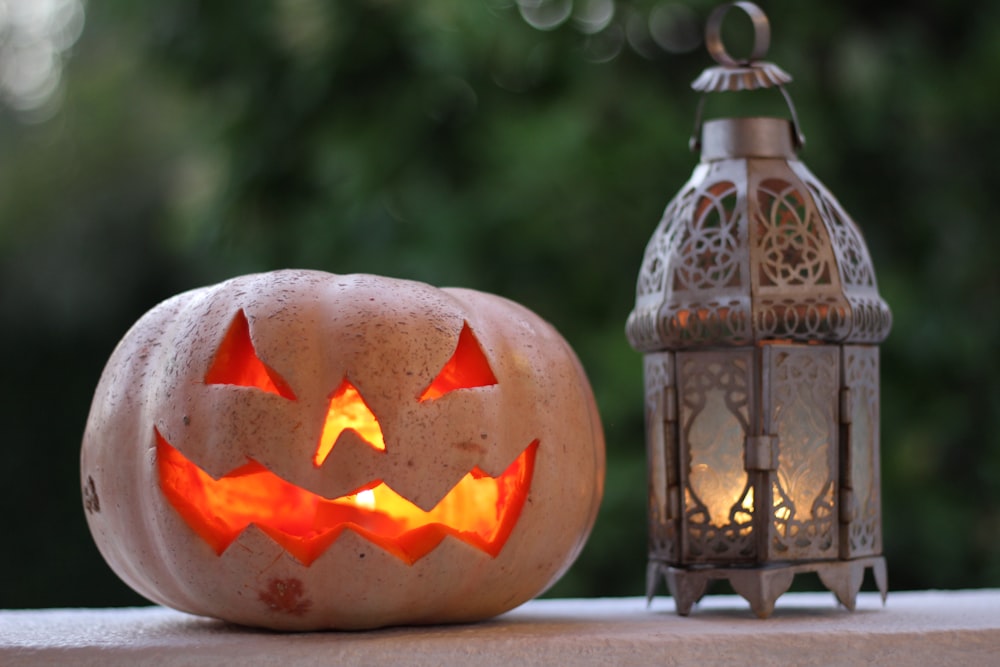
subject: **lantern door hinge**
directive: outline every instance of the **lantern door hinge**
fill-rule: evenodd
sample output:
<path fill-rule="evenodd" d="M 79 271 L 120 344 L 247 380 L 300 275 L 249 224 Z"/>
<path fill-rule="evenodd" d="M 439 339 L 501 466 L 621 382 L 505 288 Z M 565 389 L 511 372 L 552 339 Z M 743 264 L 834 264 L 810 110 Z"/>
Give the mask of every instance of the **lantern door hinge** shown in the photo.
<path fill-rule="evenodd" d="M 669 453 L 667 477 L 667 516 L 676 521 L 681 515 L 680 489 L 678 485 L 678 467 L 679 463 L 677 459 L 677 422 L 678 418 L 677 401 L 677 394 L 674 386 L 669 386 L 664 389 L 663 398 L 664 402 L 663 411 L 663 426 L 672 439 L 672 445 L 669 449 Z"/>
<path fill-rule="evenodd" d="M 675 486 L 668 488 L 667 499 L 667 517 L 672 520 L 676 520 L 681 516 L 680 505 L 680 497 L 679 488 Z"/>
<path fill-rule="evenodd" d="M 664 423 L 675 423 L 677 420 L 677 403 L 676 390 L 674 386 L 667 386 L 663 388 L 663 419 Z"/>
<path fill-rule="evenodd" d="M 840 523 L 847 524 L 852 522 L 856 516 L 856 503 L 854 494 L 852 489 L 842 487 L 840 490 L 840 500 L 839 515 Z"/>
<path fill-rule="evenodd" d="M 765 471 L 776 470 L 778 466 L 778 437 L 771 435 L 761 435 L 757 436 L 747 436 L 745 447 L 745 469 L 749 471 Z"/>
<path fill-rule="evenodd" d="M 852 391 L 850 387 L 843 387 L 840 392 L 840 422 L 843 424 L 851 424 L 853 421 L 853 408 Z"/>

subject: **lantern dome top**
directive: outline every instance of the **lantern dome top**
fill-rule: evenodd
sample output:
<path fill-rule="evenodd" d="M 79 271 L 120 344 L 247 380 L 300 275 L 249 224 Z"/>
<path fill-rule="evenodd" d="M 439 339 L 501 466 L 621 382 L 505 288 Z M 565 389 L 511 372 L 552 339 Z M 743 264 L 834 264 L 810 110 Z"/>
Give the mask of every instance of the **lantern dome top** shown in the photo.
<path fill-rule="evenodd" d="M 636 304 L 625 331 L 634 348 L 644 352 L 707 346 L 752 344 L 770 340 L 836 343 L 878 343 L 888 335 L 892 322 L 889 308 L 878 292 L 873 265 L 861 232 L 836 199 L 796 156 L 803 140 L 790 98 L 779 80 L 776 84 L 788 101 L 793 120 L 774 118 L 723 118 L 702 123 L 699 105 L 693 147 L 701 151 L 701 159 L 688 182 L 669 204 L 647 247 L 637 283 Z M 755 61 L 766 51 L 769 34 L 766 17 L 753 2 L 735 2 L 718 8 L 709 20 L 706 43 L 721 67 L 708 69 L 700 79 L 726 79 L 712 70 L 729 70 L 729 80 L 765 80 L 780 68 Z M 724 13 L 734 5 L 750 14 L 755 26 L 755 48 L 750 61 L 736 62 L 725 51 L 717 35 Z"/>

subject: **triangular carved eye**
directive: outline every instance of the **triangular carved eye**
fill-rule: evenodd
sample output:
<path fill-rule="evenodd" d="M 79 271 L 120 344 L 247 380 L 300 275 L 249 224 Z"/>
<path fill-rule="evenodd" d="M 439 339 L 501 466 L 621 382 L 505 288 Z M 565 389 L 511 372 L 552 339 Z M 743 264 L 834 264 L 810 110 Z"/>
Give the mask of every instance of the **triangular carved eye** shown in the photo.
<path fill-rule="evenodd" d="M 259 359 L 250 336 L 249 325 L 244 311 L 240 309 L 234 317 L 226 334 L 215 355 L 204 380 L 206 384 L 221 384 L 252 387 L 290 399 L 295 401 L 295 395 L 287 384 L 278 374 Z"/>
<path fill-rule="evenodd" d="M 464 323 L 455 352 L 436 377 L 418 398 L 421 402 L 438 398 L 454 390 L 494 385 L 498 383 L 479 342 L 468 325 Z"/>

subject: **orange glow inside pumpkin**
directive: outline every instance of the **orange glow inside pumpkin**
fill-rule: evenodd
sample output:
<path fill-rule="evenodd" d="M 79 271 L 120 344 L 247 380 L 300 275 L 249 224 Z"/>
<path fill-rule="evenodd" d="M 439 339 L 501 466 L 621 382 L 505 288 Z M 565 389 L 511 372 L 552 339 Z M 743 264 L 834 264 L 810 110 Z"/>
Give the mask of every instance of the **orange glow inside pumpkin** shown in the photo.
<path fill-rule="evenodd" d="M 331 499 L 314 494 L 280 478 L 254 459 L 216 480 L 186 458 L 155 429 L 160 484 L 170 504 L 202 539 L 220 556 L 245 528 L 253 523 L 304 564 L 309 565 L 335 541 L 345 528 L 354 531 L 410 565 L 437 547 L 448 534 L 495 557 L 503 547 L 519 517 L 530 488 L 538 440 L 531 443 L 503 473 L 493 478 L 477 467 L 464 476 L 431 511 L 424 511 L 379 480 L 353 494 Z"/>

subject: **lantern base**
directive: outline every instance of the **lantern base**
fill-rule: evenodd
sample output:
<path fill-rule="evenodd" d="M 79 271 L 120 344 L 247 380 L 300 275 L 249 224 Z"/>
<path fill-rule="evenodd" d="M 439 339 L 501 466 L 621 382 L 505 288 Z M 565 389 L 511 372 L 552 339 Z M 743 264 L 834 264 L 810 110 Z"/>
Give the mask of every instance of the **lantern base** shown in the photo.
<path fill-rule="evenodd" d="M 650 560 L 647 571 L 647 599 L 651 600 L 661 575 L 666 581 L 670 594 L 674 597 L 678 615 L 687 616 L 693 605 L 703 597 L 710 581 L 723 579 L 728 580 L 734 590 L 749 602 L 754 613 L 761 618 L 767 618 L 774 610 L 775 600 L 788 590 L 795 575 L 804 572 L 816 572 L 822 582 L 848 610 L 854 611 L 865 570 L 870 567 L 884 604 L 887 596 L 887 569 L 884 557 L 874 556 L 849 560 L 818 561 L 790 564 L 771 564 L 759 566 L 709 567 L 678 568 L 661 561 Z"/>

